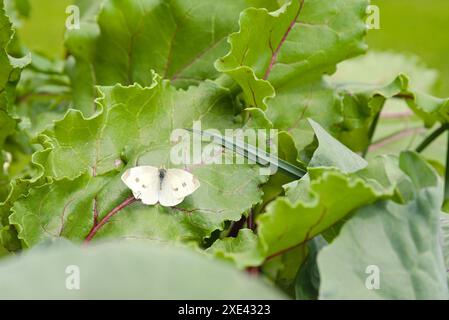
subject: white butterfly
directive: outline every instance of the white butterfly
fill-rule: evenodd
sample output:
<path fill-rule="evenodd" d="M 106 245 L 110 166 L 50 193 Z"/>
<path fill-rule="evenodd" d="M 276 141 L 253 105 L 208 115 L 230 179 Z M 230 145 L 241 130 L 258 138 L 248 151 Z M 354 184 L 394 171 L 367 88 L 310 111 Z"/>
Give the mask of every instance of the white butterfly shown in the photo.
<path fill-rule="evenodd" d="M 162 206 L 169 207 L 175 206 L 183 201 L 185 197 L 193 193 L 200 185 L 199 181 L 190 173 L 184 170 L 178 169 L 161 169 L 151 166 L 140 166 L 127 169 L 120 179 L 131 189 L 135 198 L 141 200 L 143 204 L 154 205 L 159 202 Z"/>

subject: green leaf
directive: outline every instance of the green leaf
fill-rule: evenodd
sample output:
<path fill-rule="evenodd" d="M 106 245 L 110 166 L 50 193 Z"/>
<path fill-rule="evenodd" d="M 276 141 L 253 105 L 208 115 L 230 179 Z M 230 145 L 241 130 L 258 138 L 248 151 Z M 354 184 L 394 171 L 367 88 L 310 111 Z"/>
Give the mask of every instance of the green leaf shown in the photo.
<path fill-rule="evenodd" d="M 392 193 L 392 190 L 383 190 L 356 175 L 349 174 L 367 166 L 367 162 L 348 149 L 331 136 L 318 124 L 312 120 L 309 120 L 316 134 L 319 145 L 310 162 L 309 175 L 302 179 L 287 186 L 287 197 L 280 197 L 268 205 L 265 213 L 258 217 L 258 231 L 262 247 L 269 258 L 283 253 L 296 247 L 301 246 L 314 237 L 333 225 L 353 210 L 363 205 L 373 202 L 376 198 Z M 339 200 L 346 197 L 351 200 L 343 202 Z M 332 190 L 339 190 L 338 194 Z"/>
<path fill-rule="evenodd" d="M 301 300 L 316 300 L 318 296 L 319 287 L 320 283 L 320 277 L 317 262 L 317 256 L 320 250 L 328 244 L 325 239 L 319 236 L 318 236 L 311 240 L 307 243 L 308 255 L 306 259 L 300 269 L 296 278 L 295 283 L 295 295 L 296 299 Z"/>
<path fill-rule="evenodd" d="M 316 167 L 320 166 L 329 167 L 336 167 L 344 172 L 349 173 L 357 171 L 366 167 L 368 164 L 365 160 L 342 144 L 323 129 L 319 124 L 312 120 L 309 120 L 317 138 L 319 146 L 315 151 L 309 165 L 311 167 Z"/>
<path fill-rule="evenodd" d="M 3 227 L 0 230 L 0 248 L 4 249 L 8 252 L 15 252 L 21 249 L 22 248 L 20 240 L 18 238 L 16 229 L 12 226 L 8 225 Z"/>
<path fill-rule="evenodd" d="M 354 173 L 354 176 L 362 179 L 375 190 L 378 194 L 382 194 L 393 201 L 403 204 L 414 199 L 419 188 L 414 184 L 413 179 L 414 171 L 410 172 L 408 166 L 409 158 L 416 162 L 415 166 L 421 165 L 422 175 L 428 177 L 433 177 L 433 171 L 424 160 L 420 159 L 418 155 L 412 153 L 404 152 L 399 157 L 393 156 L 380 156 L 370 160 L 367 167 Z M 341 227 L 355 214 L 352 212 L 322 233 L 327 241 L 331 241 L 339 234 Z M 291 201 L 300 198 L 305 189 L 309 186 L 307 181 L 302 182 L 295 188 L 289 187 L 287 190 L 287 195 Z M 310 172 L 315 175 L 315 169 Z"/>
<path fill-rule="evenodd" d="M 241 124 L 235 122 L 231 98 L 227 90 L 209 81 L 187 90 L 177 90 L 155 75 L 152 87 L 143 88 L 138 85 L 128 87 L 118 86 L 100 88 L 103 97 L 98 101 L 100 110 L 94 117 L 86 118 L 78 111 L 72 110 L 67 113 L 64 119 L 55 123 L 54 130 L 48 130 L 39 138 L 45 150 L 35 153 L 34 162 L 41 167 L 44 176 L 57 180 L 42 187 L 33 187 L 29 196 L 15 202 L 10 220 L 18 229 L 20 238 L 26 246 L 31 246 L 43 239 L 61 236 L 77 241 L 85 239 L 93 225 L 93 209 L 96 204 L 99 220 L 130 196 L 130 190 L 121 182 L 120 177 L 124 170 L 137 164 L 172 167 L 170 160 L 170 152 L 173 145 L 170 138 L 173 129 L 191 128 L 193 121 L 200 120 L 203 128 L 238 128 Z M 241 215 L 261 200 L 262 195 L 259 187 L 268 177 L 259 175 L 258 166 L 246 165 L 195 164 L 186 166 L 201 182 L 201 187 L 178 207 L 166 208 L 159 205 L 147 206 L 137 203 L 125 208 L 100 230 L 95 239 L 103 237 L 147 238 L 157 241 L 191 241 L 200 242 L 218 228 L 222 230 L 226 221 L 238 221 Z M 232 153 L 225 153 L 223 157 L 232 157 Z"/>
<path fill-rule="evenodd" d="M 280 255 L 272 258 L 265 261 L 261 268 L 266 275 L 280 288 L 293 299 L 295 298 L 295 280 L 299 269 L 307 257 L 307 250 L 305 246 L 300 246 Z"/>
<path fill-rule="evenodd" d="M 13 32 L 11 23 L 6 15 L 3 2 L 0 5 L 0 128 L 0 162 L 1 166 L 0 171 L 0 201 L 4 200 L 9 190 L 8 181 L 8 177 L 7 167 L 3 165 L 6 162 L 2 151 L 4 147 L 5 139 L 15 132 L 17 121 L 11 114 L 11 107 L 14 101 L 15 87 L 20 77 L 21 68 L 22 69 L 31 61 L 29 56 L 22 58 L 14 58 L 9 55 L 7 51 L 7 48 L 13 37 Z"/>
<path fill-rule="evenodd" d="M 236 238 L 227 237 L 227 238 L 217 240 L 211 247 L 205 251 L 219 258 L 232 261 L 238 268 L 242 269 L 248 267 L 261 265 L 264 260 L 263 254 L 261 254 L 257 237 L 251 229 L 241 229 Z"/>
<path fill-rule="evenodd" d="M 98 13 L 98 22 L 94 23 L 91 15 L 84 16 L 79 30 L 71 30 L 67 33 L 66 45 L 75 59 L 70 66 L 72 77 L 80 82 L 73 85 L 78 95 L 83 95 L 83 101 L 94 101 L 93 85 L 113 85 L 117 83 L 130 85 L 136 82 L 144 86 L 152 84 L 151 69 L 161 74 L 163 78 L 170 79 L 176 87 L 186 88 L 190 85 L 197 84 L 206 79 L 214 79 L 219 75 L 212 64 L 217 58 L 225 53 L 227 48 L 226 39 L 229 34 L 237 29 L 237 20 L 241 11 L 249 6 L 264 6 L 275 10 L 277 3 L 271 0 L 236 0 L 213 2 L 206 0 L 182 1 L 183 0 L 165 1 L 148 0 L 138 1 L 107 0 Z M 89 108 L 89 114 L 94 111 Z"/>
<path fill-rule="evenodd" d="M 318 145 L 315 149 L 311 158 L 308 163 L 309 169 L 318 168 L 336 168 L 340 171 L 346 173 L 354 173 L 367 167 L 368 162 L 342 144 L 327 132 L 317 123 L 309 118 L 309 122 L 314 131 Z M 299 197 L 308 193 L 306 189 L 309 187 L 310 177 L 306 174 L 302 179 L 294 181 L 285 185 L 286 194 L 290 201 L 295 202 Z M 320 172 L 320 170 L 312 170 L 312 172 Z"/>
<path fill-rule="evenodd" d="M 176 90 L 166 81 L 162 81 L 159 76 L 153 74 L 154 82 L 150 87 L 143 88 L 139 85 L 128 86 L 100 87 L 102 98 L 97 100 L 99 111 L 96 115 L 90 118 L 84 118 L 82 114 L 75 110 L 70 110 L 63 120 L 56 122 L 53 130 L 46 131 L 40 137 L 41 144 L 48 149 L 36 154 L 36 162 L 42 165 L 46 175 L 60 178 L 65 177 L 73 178 L 86 171 L 99 175 L 117 168 L 117 162 L 124 158 L 129 162 L 136 162 L 139 158 L 144 161 L 145 153 L 149 153 L 153 149 L 169 149 L 171 131 L 178 128 L 191 127 L 195 120 L 202 120 L 202 124 L 209 127 L 221 128 L 225 127 L 229 128 L 236 127 L 233 121 L 232 102 L 226 90 L 211 82 L 207 82 L 198 87 L 193 87 L 186 91 Z M 168 154 L 165 152 L 156 160 L 162 163 L 167 161 Z M 69 163 L 65 160 L 69 158 L 73 160 Z"/>
<path fill-rule="evenodd" d="M 432 217 L 438 209 L 439 205 L 428 191 L 424 191 L 413 201 L 409 205 L 403 206 L 390 202 L 382 202 L 359 211 L 356 216 L 344 226 L 339 236 L 329 248 L 319 257 L 320 273 L 322 278 L 321 299 L 331 299 L 445 299 L 449 297 L 446 284 L 446 271 L 439 246 L 433 234 L 438 231 L 438 225 Z M 368 276 L 365 272 L 368 265 L 375 265 L 380 268 L 381 286 L 379 290 L 368 290 L 365 286 L 365 280 Z M 345 290 L 341 290 L 343 284 L 340 279 L 344 279 Z M 359 246 L 353 246 L 355 238 Z"/>
<path fill-rule="evenodd" d="M 370 159 L 367 167 L 357 172 L 356 175 L 364 179 L 379 190 L 388 190 L 394 195 L 393 200 L 399 203 L 404 203 L 412 200 L 415 196 L 415 188 L 409 175 L 409 172 L 406 167 L 407 162 L 403 159 L 410 156 L 405 152 L 398 156 L 386 155 L 380 156 Z M 424 174 L 427 174 L 427 166 Z M 425 163 L 423 160 L 419 161 Z"/>
<path fill-rule="evenodd" d="M 368 3 L 363 0 L 339 1 L 311 0 L 292 0 L 273 13 L 263 9 L 249 8 L 242 13 L 240 20 L 240 31 L 231 35 L 228 40 L 232 46 L 230 52 L 215 63 L 219 71 L 229 75 L 241 86 L 246 106 L 257 107 L 266 110 L 267 116 L 275 128 L 287 131 L 292 135 L 297 150 L 301 151 L 313 142 L 313 133 L 306 119 L 311 118 L 317 121 L 333 134 L 338 133 L 342 130 L 343 118 L 342 97 L 322 79 L 322 74 L 334 72 L 337 63 L 365 51 L 363 40 L 365 32 L 365 10 Z"/>
<path fill-rule="evenodd" d="M 135 241 L 105 244 L 87 248 L 80 248 L 68 243 L 56 243 L 40 246 L 18 257 L 1 261 L 0 266 L 0 279 L 3 289 L 0 293 L 2 299 L 203 299 L 286 299 L 282 293 L 262 281 L 251 278 L 222 263 L 207 258 L 189 249 L 163 246 L 154 246 Z M 79 270 L 79 290 L 68 290 L 66 286 L 68 277 L 75 274 Z M 37 265 L 41 266 L 38 268 L 29 268 Z"/>
<path fill-rule="evenodd" d="M 39 187 L 35 187 L 31 189 L 27 197 L 16 200 L 12 209 L 12 213 L 9 219 L 11 224 L 15 225 L 19 233 L 19 237 L 23 242 L 26 248 L 39 243 L 43 240 L 60 237 L 64 237 L 79 242 L 83 241 L 85 236 L 88 234 L 94 223 L 94 200 L 96 193 L 104 186 L 107 181 L 107 176 L 98 177 L 92 178 L 86 174 L 72 181 L 64 179 Z M 46 197 L 41 196 L 46 193 Z"/>
<path fill-rule="evenodd" d="M 265 9 L 250 8 L 244 11 L 240 18 L 240 31 L 231 35 L 228 40 L 231 45 L 231 51 L 224 57 L 217 61 L 216 66 L 219 71 L 229 74 L 241 85 L 250 105 L 264 108 L 263 99 L 275 93 L 268 89 L 271 83 L 274 88 L 283 85 L 288 84 L 289 80 L 299 78 L 305 74 L 334 70 L 336 63 L 363 52 L 365 47 L 361 40 L 365 32 L 364 19 L 367 1 L 353 0 L 349 1 L 293 0 L 274 12 L 269 12 Z"/>
<path fill-rule="evenodd" d="M 13 71 L 13 67 L 11 64 L 10 57 L 6 50 L 13 34 L 11 28 L 11 24 L 4 10 L 2 2 L 0 9 L 0 127 L 2 128 L 0 132 L 0 150 L 2 150 L 6 138 L 14 132 L 16 125 L 16 121 L 10 116 L 8 108 L 10 95 L 10 83 Z M 4 193 L 6 188 L 4 180 L 4 169 L 0 167 L 0 200 L 5 197 Z M 3 155 L 0 151 L 0 164 L 4 163 Z"/>
<path fill-rule="evenodd" d="M 438 180 L 433 186 L 425 185 L 417 194 L 415 199 L 404 205 L 397 204 L 390 201 L 381 201 L 358 210 L 354 217 L 344 225 L 338 237 L 328 246 L 321 251 L 318 257 L 318 263 L 321 277 L 320 298 L 327 299 L 448 299 L 447 275 L 439 239 L 440 217 L 440 210 L 442 202 L 442 193 L 441 184 Z M 380 288 L 369 290 L 370 276 L 376 276 L 379 270 Z M 415 155 L 409 153 L 408 160 L 412 163 L 418 159 Z M 414 169 L 414 173 L 421 167 L 422 162 Z M 436 179 L 436 172 L 431 175 Z"/>
<path fill-rule="evenodd" d="M 258 217 L 258 230 L 261 242 L 268 257 L 282 253 L 305 243 L 331 226 L 352 211 L 362 206 L 373 202 L 383 195 L 376 192 L 374 188 L 358 177 L 349 176 L 335 170 L 324 170 L 316 180 L 312 180 L 306 194 L 303 199 L 292 202 L 287 198 L 281 197 L 268 205 L 265 213 Z M 345 202 L 340 199 L 347 199 Z"/>
<path fill-rule="evenodd" d="M 10 192 L 4 202 L 0 203 L 0 222 L 4 225 L 8 225 L 8 219 L 10 214 L 10 210 L 14 204 L 19 198 L 25 194 L 30 186 L 31 182 L 30 180 L 22 179 L 16 179 L 11 182 L 12 187 Z"/>
<path fill-rule="evenodd" d="M 414 197 L 416 189 L 435 183 L 435 179 L 432 169 L 415 154 L 403 154 L 396 163 L 387 161 L 386 166 L 380 170 L 379 165 L 383 161 L 373 161 L 371 167 L 366 167 L 368 163 L 336 141 L 318 125 L 312 122 L 317 133 L 319 145 L 312 158 L 311 165 L 317 166 L 308 168 L 309 175 L 298 181 L 286 185 L 286 197 L 280 197 L 268 205 L 265 213 L 258 217 L 258 229 L 260 240 L 268 258 L 281 254 L 296 247 L 302 246 L 316 235 L 325 231 L 334 233 L 333 238 L 341 226 L 344 218 L 355 210 L 383 198 L 393 198 L 400 202 Z"/>

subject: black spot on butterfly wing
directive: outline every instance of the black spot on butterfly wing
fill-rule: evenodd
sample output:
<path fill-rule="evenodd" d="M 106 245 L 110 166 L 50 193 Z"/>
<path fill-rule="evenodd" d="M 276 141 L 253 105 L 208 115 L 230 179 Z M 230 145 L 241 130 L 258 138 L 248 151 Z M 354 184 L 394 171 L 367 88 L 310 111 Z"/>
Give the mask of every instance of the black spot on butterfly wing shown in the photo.
<path fill-rule="evenodd" d="M 183 197 L 186 196 L 182 194 L 182 184 L 178 182 L 179 183 L 172 182 L 171 186 L 170 186 L 173 191 L 174 195 L 178 197 Z"/>

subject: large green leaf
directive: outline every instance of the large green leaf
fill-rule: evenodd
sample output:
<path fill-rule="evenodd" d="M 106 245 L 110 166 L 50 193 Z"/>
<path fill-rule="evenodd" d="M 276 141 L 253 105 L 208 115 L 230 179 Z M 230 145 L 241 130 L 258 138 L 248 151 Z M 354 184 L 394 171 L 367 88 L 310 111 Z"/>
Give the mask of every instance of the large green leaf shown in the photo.
<path fill-rule="evenodd" d="M 365 167 L 367 163 L 357 155 L 342 145 L 316 123 L 311 121 L 316 133 L 319 145 L 310 164 L 320 168 L 310 168 L 311 178 L 311 184 L 308 176 L 298 182 L 289 184 L 288 188 L 287 197 L 278 198 L 266 208 L 266 212 L 257 218 L 259 239 L 249 230 L 244 230 L 235 238 L 225 238 L 214 243 L 209 251 L 217 256 L 233 261 L 240 267 L 260 265 L 266 257 L 271 260 L 287 251 L 291 251 L 327 228 L 336 222 L 353 209 L 362 204 L 372 202 L 377 196 L 393 194 L 393 189 L 374 184 L 367 178 L 362 178 L 354 175 L 350 176 L 345 173 L 357 171 Z M 342 205 L 338 204 L 340 195 L 330 192 L 335 188 L 344 193 L 358 192 L 354 201 Z M 319 213 L 326 205 L 332 212 L 322 221 Z M 296 274 L 296 269 L 287 277 L 292 280 Z M 277 268 L 284 268 L 282 260 Z M 299 259 L 293 259 L 295 267 L 300 266 L 295 262 Z M 314 222 L 317 218 L 319 225 L 314 226 Z M 287 270 L 294 269 L 287 266 Z M 329 167 L 340 168 L 335 170 Z M 308 182 L 303 185 L 304 180 Z M 301 205 L 297 203 L 303 201 Z"/>
<path fill-rule="evenodd" d="M 266 79 L 276 88 L 286 84 L 291 80 L 312 72 L 329 72 L 334 70 L 336 63 L 346 59 L 350 56 L 362 53 L 365 47 L 361 40 L 366 30 L 363 21 L 367 2 L 358 0 L 344 1 L 304 0 L 292 0 L 276 12 L 269 12 L 265 9 L 259 9 L 251 8 L 244 11 L 240 18 L 240 31 L 231 35 L 229 39 L 231 50 L 226 56 L 218 60 L 216 64 L 218 70 L 229 74 L 237 80 L 244 90 L 251 105 L 264 107 L 254 103 L 264 97 L 265 90 L 259 91 L 257 86 L 267 87 Z M 259 99 L 249 99 L 256 94 L 263 94 Z"/>
<path fill-rule="evenodd" d="M 391 187 L 386 183 L 374 183 L 371 178 L 369 172 L 351 176 L 345 174 L 359 171 L 369 164 L 359 156 L 348 149 L 325 131 L 321 126 L 312 120 L 310 120 L 318 141 L 318 146 L 311 160 L 309 171 L 313 182 L 307 177 L 289 184 L 287 188 L 287 197 L 276 198 L 267 208 L 266 212 L 258 218 L 258 226 L 259 243 L 253 243 L 254 237 L 250 231 L 246 231 L 237 238 L 226 238 L 215 243 L 210 250 L 217 255 L 232 260 L 239 266 L 250 266 L 263 262 L 262 257 L 273 259 L 273 254 L 282 254 L 304 243 L 332 225 L 353 209 L 362 203 L 368 203 L 378 196 L 385 195 L 392 195 L 395 187 Z M 325 206 L 331 208 L 333 203 L 338 203 L 340 196 L 329 190 L 335 189 L 345 192 L 353 192 L 360 191 L 360 195 L 354 203 L 350 203 L 342 209 L 340 205 L 335 205 L 335 211 L 331 212 L 324 221 L 318 221 L 320 225 L 312 226 L 314 219 L 321 219 L 318 212 Z M 305 207 L 300 208 L 297 203 L 301 198 Z M 247 239 L 246 243 L 242 243 L 241 238 Z M 338 170 L 333 170 L 329 168 L 338 168 Z M 266 248 L 272 246 L 275 248 Z"/>
<path fill-rule="evenodd" d="M 308 241 L 333 225 L 353 210 L 361 206 L 372 202 L 379 197 L 391 195 L 393 190 L 382 188 L 361 176 L 352 173 L 367 167 L 367 162 L 348 149 L 331 136 L 316 122 L 311 121 L 318 141 L 318 146 L 310 162 L 309 175 L 286 186 L 287 190 L 286 197 L 279 197 L 267 206 L 266 212 L 258 218 L 258 231 L 262 247 L 269 258 L 303 245 Z M 348 201 L 341 201 L 342 198 L 348 198 Z"/>
<path fill-rule="evenodd" d="M 358 210 L 354 217 L 344 225 L 338 237 L 328 246 L 321 251 L 318 257 L 318 263 L 321 277 L 320 298 L 327 299 L 449 299 L 446 271 L 440 241 L 440 210 L 442 203 L 442 189 L 435 172 L 427 165 L 427 179 L 412 178 L 418 191 L 415 199 L 404 205 L 397 204 L 390 201 L 381 201 Z M 407 166 L 414 170 L 408 170 L 412 174 L 418 174 L 423 164 L 415 154 L 406 154 L 404 161 L 408 162 Z M 371 287 L 371 277 L 379 276 L 379 287 Z"/>
<path fill-rule="evenodd" d="M 118 162 L 125 158 L 128 162 L 136 163 L 139 159 L 144 160 L 145 153 L 149 153 L 152 149 L 168 149 L 170 145 L 170 136 L 173 130 L 192 126 L 193 121 L 201 120 L 204 127 L 227 128 L 235 127 L 233 117 L 232 102 L 228 92 L 224 89 L 211 82 L 206 82 L 197 87 L 192 87 L 187 91 L 177 90 L 166 81 L 161 80 L 159 76 L 153 74 L 153 82 L 151 86 L 144 88 L 139 85 L 125 87 L 120 85 L 100 88 L 102 98 L 97 101 L 100 110 L 95 116 L 85 119 L 80 111 L 72 110 L 66 115 L 64 119 L 55 123 L 54 130 L 48 130 L 41 135 L 40 141 L 47 149 L 37 154 L 36 159 L 43 167 L 46 175 L 57 177 L 75 177 L 88 170 L 97 175 L 116 169 Z M 161 156 L 156 160 L 162 163 L 167 161 L 169 154 L 161 152 Z M 66 159 L 73 159 L 69 163 Z"/>
<path fill-rule="evenodd" d="M 15 202 L 10 220 L 19 229 L 19 237 L 27 246 L 35 244 L 43 239 L 60 236 L 79 241 L 85 238 L 93 224 L 93 206 L 97 208 L 100 220 L 129 196 L 130 192 L 120 179 L 121 172 L 135 164 L 172 167 L 170 160 L 170 150 L 173 145 L 170 141 L 171 130 L 191 127 L 193 122 L 200 119 L 203 128 L 237 128 L 242 125 L 235 122 L 232 105 L 232 98 L 227 90 L 210 81 L 184 91 L 175 89 L 169 83 L 155 75 L 151 87 L 143 88 L 138 85 L 128 87 L 118 86 L 101 88 L 100 110 L 95 116 L 86 119 L 79 111 L 71 110 L 64 119 L 55 123 L 54 130 L 47 130 L 40 138 L 45 149 L 34 156 L 44 175 L 57 180 L 41 187 L 32 188 L 30 195 Z M 102 228 L 96 237 L 140 237 L 163 241 L 200 241 L 214 230 L 224 228 L 224 221 L 240 219 L 241 215 L 262 199 L 259 187 L 267 178 L 259 174 L 258 167 L 251 165 L 191 164 L 186 167 L 201 181 L 201 187 L 177 208 L 165 208 L 159 205 L 147 206 L 137 203 L 127 207 Z M 224 152 L 224 157 L 232 157 L 232 153 Z M 251 126 L 251 120 L 245 124 Z"/>
<path fill-rule="evenodd" d="M 302 245 L 315 236 L 343 221 L 345 217 L 356 209 L 383 198 L 392 198 L 401 203 L 415 196 L 414 185 L 434 183 L 432 172 L 424 161 L 405 154 L 397 161 L 388 161 L 384 159 L 372 161 L 370 165 L 356 154 L 339 143 L 318 125 L 312 121 L 317 137 L 319 146 L 316 150 L 310 163 L 312 167 L 308 169 L 309 175 L 300 180 L 286 185 L 286 197 L 279 197 L 267 206 L 266 212 L 258 218 L 258 228 L 259 238 L 266 255 L 270 258 Z M 339 225 L 332 233 L 338 233 Z"/>
<path fill-rule="evenodd" d="M 107 176 L 92 178 L 86 175 L 84 175 L 72 181 L 65 179 L 39 187 L 32 188 L 28 196 L 20 200 L 16 200 L 12 209 L 13 214 L 10 217 L 11 223 L 16 225 L 19 232 L 19 238 L 22 239 L 26 246 L 32 246 L 48 238 L 66 237 L 79 242 L 88 234 L 94 223 L 94 211 L 93 206 L 96 193 L 103 187 L 107 180 Z M 109 190 L 110 194 L 116 190 Z M 43 193 L 48 196 L 42 197 Z"/>
<path fill-rule="evenodd" d="M 39 246 L 19 257 L 0 261 L 0 280 L 2 287 L 0 294 L 1 299 L 286 299 L 284 295 L 261 280 L 251 279 L 246 275 L 224 264 L 204 257 L 190 249 L 161 246 L 154 246 L 134 240 L 135 241 L 105 244 L 87 248 L 80 248 L 68 243 L 56 243 Z M 76 275 L 79 275 L 79 290 L 70 290 L 70 284 L 77 284 Z"/>
<path fill-rule="evenodd" d="M 321 173 L 317 179 L 311 181 L 308 190 L 308 194 L 304 195 L 305 200 L 301 199 L 293 203 L 287 198 L 278 198 L 268 206 L 265 213 L 258 218 L 260 240 L 269 256 L 276 255 L 301 245 L 334 224 L 355 209 L 373 202 L 379 197 L 383 196 L 362 179 L 346 175 L 339 172 L 330 170 Z M 340 199 L 347 199 L 345 202 Z"/>
<path fill-rule="evenodd" d="M 217 58 L 225 53 L 227 48 L 226 39 L 229 34 L 237 29 L 238 17 L 241 11 L 249 6 L 260 6 L 275 9 L 278 4 L 273 0 L 232 0 L 216 2 L 205 0 L 184 1 L 180 0 L 152 0 L 134 1 L 106 0 L 99 12 L 97 22 L 91 14 L 84 15 L 80 30 L 70 30 L 67 35 L 66 45 L 75 58 L 70 67 L 72 76 L 78 82 L 74 84 L 77 94 L 86 95 L 83 101 L 93 101 L 92 85 L 132 84 L 136 82 L 144 86 L 152 83 L 151 70 L 154 70 L 165 78 L 170 79 L 175 86 L 185 88 L 192 84 L 197 84 L 206 79 L 213 79 L 219 74 L 214 68 L 213 63 Z"/>
<path fill-rule="evenodd" d="M 415 182 L 416 180 L 427 181 L 431 179 L 430 183 L 434 183 L 434 177 L 433 172 L 425 161 L 416 155 L 413 158 L 409 153 L 405 152 L 398 156 L 380 156 L 370 160 L 368 166 L 360 170 L 353 173 L 353 176 L 363 179 L 367 185 L 371 186 L 378 193 L 398 203 L 402 204 L 414 199 L 419 189 Z M 286 186 L 287 190 L 286 194 L 290 201 L 295 201 L 298 199 L 307 199 L 306 195 L 311 183 L 307 179 L 296 184 L 291 184 Z M 339 234 L 341 228 L 355 213 L 351 212 L 322 233 L 326 240 L 331 241 Z M 312 177 L 321 171 L 316 169 L 309 169 Z M 410 159 L 413 159 L 414 165 L 410 170 Z M 414 169 L 419 166 L 419 169 Z"/>
<path fill-rule="evenodd" d="M 275 128 L 287 131 L 292 135 L 297 149 L 302 150 L 313 141 L 313 133 L 306 119 L 313 118 L 334 134 L 341 131 L 343 122 L 343 106 L 342 97 L 321 78 L 324 73 L 332 73 L 339 62 L 361 53 L 366 49 L 363 40 L 365 32 L 365 10 L 368 2 L 364 0 L 338 1 L 312 0 L 292 0 L 273 13 L 263 9 L 249 8 L 242 13 L 240 20 L 240 31 L 231 35 L 228 40 L 232 46 L 230 52 L 215 63 L 218 70 L 231 76 L 242 88 L 247 106 L 258 107 L 266 111 Z"/>

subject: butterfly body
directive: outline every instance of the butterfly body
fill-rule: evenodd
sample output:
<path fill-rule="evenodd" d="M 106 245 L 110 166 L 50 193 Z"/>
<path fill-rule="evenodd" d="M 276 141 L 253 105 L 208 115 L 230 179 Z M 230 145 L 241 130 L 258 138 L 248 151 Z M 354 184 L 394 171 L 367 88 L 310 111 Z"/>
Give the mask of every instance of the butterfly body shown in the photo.
<path fill-rule="evenodd" d="M 166 170 L 164 169 L 159 169 L 159 174 L 160 186 L 160 190 L 162 190 L 162 182 L 164 179 L 166 174 Z"/>
<path fill-rule="evenodd" d="M 182 202 L 185 197 L 193 193 L 200 185 L 199 181 L 190 173 L 184 170 L 178 169 L 162 169 L 150 166 L 139 166 L 126 170 L 122 176 L 122 180 L 132 191 L 135 198 L 141 200 L 143 204 L 152 205 L 159 203 L 163 206 L 170 207 L 174 206 Z"/>

